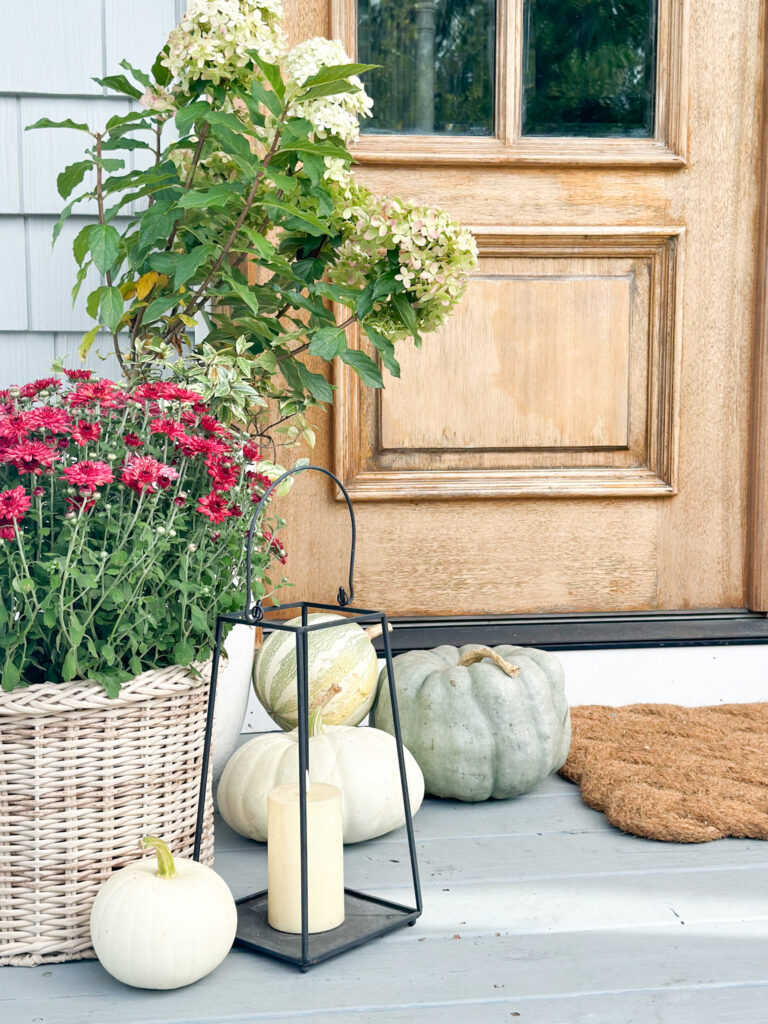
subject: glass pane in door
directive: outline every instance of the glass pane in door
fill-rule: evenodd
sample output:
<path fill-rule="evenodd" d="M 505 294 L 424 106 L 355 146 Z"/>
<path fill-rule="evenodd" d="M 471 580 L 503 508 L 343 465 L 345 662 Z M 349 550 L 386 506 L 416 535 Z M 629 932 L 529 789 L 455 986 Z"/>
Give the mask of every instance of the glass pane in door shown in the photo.
<path fill-rule="evenodd" d="M 524 0 L 523 134 L 529 136 L 652 137 L 654 132 L 656 44 L 656 0 Z"/>
<path fill-rule="evenodd" d="M 494 133 L 495 54 L 496 46 L 496 0 L 358 0 L 358 58 L 361 62 L 382 65 L 381 69 L 366 74 L 366 88 L 374 101 L 373 117 L 361 126 L 366 133 L 432 134 L 488 136 Z"/>

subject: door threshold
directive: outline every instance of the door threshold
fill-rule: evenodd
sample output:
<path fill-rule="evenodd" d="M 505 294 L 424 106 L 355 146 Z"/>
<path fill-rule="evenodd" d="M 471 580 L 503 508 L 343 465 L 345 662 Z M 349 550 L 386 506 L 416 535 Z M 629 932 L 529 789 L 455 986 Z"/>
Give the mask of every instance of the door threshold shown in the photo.
<path fill-rule="evenodd" d="M 390 619 L 394 629 L 390 641 L 395 654 L 447 644 L 457 646 L 471 643 L 495 646 L 506 644 L 540 647 L 553 651 L 659 647 L 768 644 L 768 618 L 765 614 L 737 608 L 695 610 L 505 615 L 407 616 Z M 377 641 L 377 651 L 382 645 Z"/>

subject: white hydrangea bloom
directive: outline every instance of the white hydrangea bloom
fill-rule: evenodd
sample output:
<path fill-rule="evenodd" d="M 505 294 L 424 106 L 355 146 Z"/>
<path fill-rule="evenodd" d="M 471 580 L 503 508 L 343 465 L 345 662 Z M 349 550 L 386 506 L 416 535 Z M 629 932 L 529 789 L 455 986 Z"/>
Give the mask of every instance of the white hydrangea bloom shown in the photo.
<path fill-rule="evenodd" d="M 361 91 L 353 93 L 341 93 L 293 104 L 290 110 L 294 115 L 305 118 L 313 124 L 317 138 L 337 136 L 348 145 L 359 137 L 359 118 L 369 116 L 374 102 L 366 93 L 359 77 L 352 75 L 348 80 Z M 317 37 L 303 41 L 290 51 L 283 60 L 289 91 L 293 86 L 293 92 L 324 67 L 348 64 L 352 63 L 340 41 Z"/>
<path fill-rule="evenodd" d="M 158 86 L 155 86 L 146 88 L 144 93 L 138 102 L 147 109 L 162 112 L 169 112 L 174 109 L 176 105 L 172 96 L 164 89 Z"/>
<path fill-rule="evenodd" d="M 415 312 L 420 332 L 429 333 L 438 329 L 461 298 L 465 290 L 469 272 L 477 265 L 477 248 L 473 236 L 442 210 L 396 199 L 376 197 L 364 188 L 353 186 L 346 190 L 346 204 L 341 213 L 343 222 L 342 241 L 330 278 L 334 283 L 362 287 L 367 284 L 372 266 L 387 252 L 394 250 L 398 253 L 399 270 L 394 277 L 402 283 Z M 376 329 L 393 341 L 408 337 L 409 333 L 395 313 L 389 300 L 385 298 L 379 301 L 366 319 Z"/>
<path fill-rule="evenodd" d="M 346 161 L 340 158 L 332 157 L 325 157 L 325 161 L 326 169 L 323 176 L 326 180 L 336 182 L 344 187 L 349 186 L 352 180 L 352 172 Z"/>
<path fill-rule="evenodd" d="M 285 49 L 285 41 L 282 29 L 283 10 L 281 0 L 190 0 L 187 11 L 181 22 L 171 33 L 168 40 L 169 52 L 162 62 L 177 80 L 177 88 L 182 92 L 188 92 L 191 81 L 201 79 L 216 84 L 225 79 L 236 78 L 240 69 L 251 63 L 246 51 L 253 49 L 258 50 L 263 59 L 275 63 Z"/>

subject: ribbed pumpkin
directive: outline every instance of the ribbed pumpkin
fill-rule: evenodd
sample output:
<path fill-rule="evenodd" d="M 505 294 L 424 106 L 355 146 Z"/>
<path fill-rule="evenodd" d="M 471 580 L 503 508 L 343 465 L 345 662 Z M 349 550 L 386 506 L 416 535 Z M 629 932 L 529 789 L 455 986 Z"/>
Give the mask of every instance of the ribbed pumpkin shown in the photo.
<path fill-rule="evenodd" d="M 381 631 L 379 626 L 364 629 L 353 621 L 331 628 L 308 633 L 309 683 L 309 702 L 311 706 L 335 684 L 341 690 L 325 708 L 324 722 L 329 725 L 357 725 L 368 713 L 376 694 L 378 667 L 377 655 L 371 639 Z M 292 633 L 276 631 L 268 636 L 258 653 L 253 672 L 254 689 L 260 702 L 273 720 L 285 730 L 297 728 L 297 698 L 296 638 Z M 344 621 L 344 616 L 314 612 L 307 617 L 310 624 L 335 620 Z M 301 624 L 301 618 L 288 620 L 291 625 Z"/>
<path fill-rule="evenodd" d="M 368 727 L 324 726 L 324 716 L 339 687 L 335 684 L 322 697 L 309 718 L 309 776 L 312 781 L 333 784 L 342 791 L 343 843 L 356 843 L 380 836 L 404 825 L 405 818 L 396 742 L 387 732 Z M 268 794 L 274 787 L 296 782 L 299 766 L 297 730 L 289 732 L 269 732 L 256 736 L 237 750 L 225 767 L 217 793 L 219 811 L 228 825 L 240 834 L 259 841 L 267 841 Z M 411 813 L 415 814 L 421 805 L 424 794 L 424 779 L 417 763 L 408 750 L 403 749 Z"/>
<path fill-rule="evenodd" d="M 402 738 L 424 773 L 427 794 L 466 801 L 509 798 L 527 792 L 564 764 L 570 745 L 570 712 L 564 689 L 564 673 L 558 658 L 542 650 L 503 645 L 492 649 L 475 645 L 460 647 L 442 646 L 430 651 L 410 651 L 393 659 Z M 377 728 L 393 733 L 386 669 L 381 672 L 378 697 L 371 717 Z"/>

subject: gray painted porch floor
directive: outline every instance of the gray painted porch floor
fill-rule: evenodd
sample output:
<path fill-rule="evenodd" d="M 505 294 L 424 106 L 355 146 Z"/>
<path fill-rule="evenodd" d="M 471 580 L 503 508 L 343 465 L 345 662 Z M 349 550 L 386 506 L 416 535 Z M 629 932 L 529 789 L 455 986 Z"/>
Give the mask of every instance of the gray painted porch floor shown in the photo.
<path fill-rule="evenodd" d="M 768 1021 L 768 843 L 735 839 L 690 846 L 647 841 L 618 832 L 582 803 L 577 787 L 555 776 L 519 800 L 468 805 L 428 799 L 415 819 L 426 912 L 413 929 L 407 927 L 301 974 L 296 969 L 236 948 L 211 976 L 185 989 L 164 993 L 128 989 L 110 978 L 96 961 L 0 971 L 0 1023 L 9 1024 L 217 1024 L 264 1021 L 373 1024 L 496 1024 L 503 1021 L 537 1024 L 625 1024 Z M 398 833 L 346 850 L 347 885 L 408 902 L 407 845 Z M 265 848 L 240 838 L 218 823 L 215 865 L 238 897 L 265 887 Z"/>

